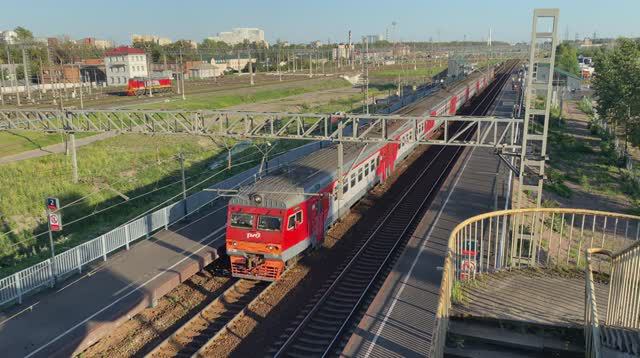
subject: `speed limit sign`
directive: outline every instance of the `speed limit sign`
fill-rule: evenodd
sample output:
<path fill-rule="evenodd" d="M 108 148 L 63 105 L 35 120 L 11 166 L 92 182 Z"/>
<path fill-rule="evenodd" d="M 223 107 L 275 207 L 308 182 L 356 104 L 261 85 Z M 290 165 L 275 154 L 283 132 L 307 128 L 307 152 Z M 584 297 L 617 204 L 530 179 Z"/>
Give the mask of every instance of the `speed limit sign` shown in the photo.
<path fill-rule="evenodd" d="M 50 230 L 55 232 L 62 231 L 62 226 L 61 217 L 59 213 L 49 213 L 48 217 Z"/>

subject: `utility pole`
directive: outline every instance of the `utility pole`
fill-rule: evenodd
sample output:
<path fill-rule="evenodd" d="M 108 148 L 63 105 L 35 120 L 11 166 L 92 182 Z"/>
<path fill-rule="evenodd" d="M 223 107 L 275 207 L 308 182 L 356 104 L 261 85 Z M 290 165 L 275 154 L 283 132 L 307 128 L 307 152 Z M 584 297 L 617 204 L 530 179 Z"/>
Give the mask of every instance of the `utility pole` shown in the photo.
<path fill-rule="evenodd" d="M 31 94 L 31 89 L 29 83 L 29 73 L 27 63 L 27 59 L 26 50 L 24 44 L 22 46 L 23 66 L 24 77 L 26 90 L 27 93 L 27 97 L 30 101 L 32 99 Z"/>
<path fill-rule="evenodd" d="M 253 70 L 251 55 L 251 51 L 249 47 L 248 52 L 248 63 L 249 69 L 250 85 L 252 86 L 254 85 Z"/>
<path fill-rule="evenodd" d="M 282 74 L 280 66 L 281 65 L 280 52 L 280 48 L 278 48 L 277 61 L 277 67 L 279 79 L 279 81 L 282 81 Z"/>
<path fill-rule="evenodd" d="M 152 88 L 153 84 L 152 85 L 151 70 L 151 62 L 152 60 L 150 55 L 146 55 L 147 61 L 148 80 L 149 96 L 149 97 L 153 97 L 153 92 Z"/>
<path fill-rule="evenodd" d="M 186 177 L 185 173 L 184 160 L 184 155 L 181 151 L 178 155 L 178 159 L 180 164 L 181 173 L 182 187 L 182 193 L 183 199 L 185 203 L 184 205 L 185 211 L 185 217 L 188 213 L 187 208 L 187 200 Z"/>
<path fill-rule="evenodd" d="M 15 69 L 15 67 L 11 66 L 12 62 L 9 50 L 9 46 L 8 45 L 4 48 L 6 49 L 7 60 L 9 65 L 9 69 L 13 68 L 13 76 L 11 79 L 12 89 L 15 89 L 16 93 L 16 95 L 17 105 L 20 106 L 21 104 L 19 91 L 17 87 L 17 73 Z"/>
<path fill-rule="evenodd" d="M 4 70 L 2 69 L 0 69 L 0 104 L 4 106 L 5 104 L 3 92 L 4 88 Z"/>
<path fill-rule="evenodd" d="M 185 100 L 186 100 L 185 86 L 184 79 L 184 65 L 182 52 L 182 48 L 180 48 L 180 53 L 179 51 L 180 57 L 180 82 L 182 85 L 182 91 L 181 89 L 182 99 Z"/>
<path fill-rule="evenodd" d="M 348 52 L 349 50 L 348 54 L 351 68 L 351 70 L 354 70 L 354 62 L 353 53 L 352 34 L 351 30 L 349 30 L 348 33 L 348 47 L 349 45 Z"/>
<path fill-rule="evenodd" d="M 81 74 L 80 67 L 79 63 L 78 66 L 78 68 L 80 76 L 79 75 L 80 83 L 80 105 L 81 109 L 84 109 L 83 100 L 83 78 Z"/>
<path fill-rule="evenodd" d="M 311 78 L 313 77 L 312 68 L 312 54 L 310 51 L 309 56 L 309 77 Z"/>
<path fill-rule="evenodd" d="M 69 135 L 69 145 L 71 150 L 72 170 L 72 183 L 77 184 L 79 179 L 78 174 L 78 170 L 77 155 L 76 150 L 75 135 L 72 131 Z"/>

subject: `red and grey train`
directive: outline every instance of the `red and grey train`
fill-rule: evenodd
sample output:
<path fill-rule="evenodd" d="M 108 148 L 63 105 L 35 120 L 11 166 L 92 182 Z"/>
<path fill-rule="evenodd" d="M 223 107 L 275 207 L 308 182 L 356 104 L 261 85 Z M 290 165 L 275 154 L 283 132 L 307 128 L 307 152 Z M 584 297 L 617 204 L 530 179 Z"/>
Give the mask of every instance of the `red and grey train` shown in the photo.
<path fill-rule="evenodd" d="M 145 78 L 133 78 L 129 79 L 127 88 L 126 93 L 129 96 L 139 96 L 147 94 L 153 91 L 153 93 L 168 92 L 173 91 L 172 80 L 171 78 L 159 78 L 150 80 Z"/>
<path fill-rule="evenodd" d="M 288 264 L 308 250 L 321 245 L 327 230 L 335 221 L 348 212 L 350 207 L 365 195 L 369 189 L 388 178 L 394 171 L 399 162 L 405 159 L 416 147 L 415 143 L 364 144 L 358 143 L 344 144 L 344 176 L 342 189 L 337 187 L 337 145 L 329 145 L 259 179 L 254 183 L 240 189 L 239 193 L 230 200 L 228 208 L 226 239 L 226 250 L 231 262 L 232 276 L 269 281 L 277 280 L 285 270 Z M 426 109 L 425 113 L 431 116 L 452 115 L 471 98 L 485 88 L 493 77 L 493 69 L 483 73 L 473 73 L 456 84 L 439 90 L 425 99 Z M 407 121 L 398 121 L 388 126 L 393 138 L 400 140 L 413 137 L 414 123 Z M 439 130 L 435 120 L 426 118 L 417 125 L 418 138 L 436 136 Z M 343 192 L 342 198 L 338 200 L 337 189 Z"/>

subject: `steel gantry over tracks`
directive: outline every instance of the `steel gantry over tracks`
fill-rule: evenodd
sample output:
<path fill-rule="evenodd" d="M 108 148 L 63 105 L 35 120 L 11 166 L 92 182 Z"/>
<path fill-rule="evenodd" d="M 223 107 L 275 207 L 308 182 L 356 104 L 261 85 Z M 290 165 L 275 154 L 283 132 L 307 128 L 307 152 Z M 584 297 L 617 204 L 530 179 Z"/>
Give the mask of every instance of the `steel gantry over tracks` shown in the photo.
<path fill-rule="evenodd" d="M 206 111 L 130 110 L 0 110 L 0 130 L 24 130 L 54 133 L 108 132 L 144 134 L 185 134 L 237 139 L 263 139 L 268 140 L 289 139 L 371 143 L 414 143 L 436 145 L 475 146 L 514 150 L 519 150 L 521 146 L 513 141 L 513 135 L 522 120 L 503 117 L 479 117 L 447 116 L 431 117 L 436 121 L 434 128 L 444 125 L 443 138 L 418 138 L 414 136 L 402 139 L 392 138 L 387 130 L 389 123 L 397 121 L 413 122 L 415 128 L 424 117 L 415 117 L 395 115 L 381 115 L 349 114 L 338 117 L 326 114 L 300 114 L 281 112 Z M 451 124 L 460 124 L 460 129 L 453 134 L 447 130 Z M 477 129 L 476 134 L 467 139 L 466 133 Z"/>

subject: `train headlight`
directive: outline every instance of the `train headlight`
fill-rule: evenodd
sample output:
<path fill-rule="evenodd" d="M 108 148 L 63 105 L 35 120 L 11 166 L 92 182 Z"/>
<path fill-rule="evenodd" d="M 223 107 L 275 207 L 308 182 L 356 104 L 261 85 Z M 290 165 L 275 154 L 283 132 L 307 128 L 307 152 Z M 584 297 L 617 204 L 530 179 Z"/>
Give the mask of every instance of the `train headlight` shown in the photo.
<path fill-rule="evenodd" d="M 237 246 L 237 242 L 235 241 L 233 241 L 232 244 L 233 246 Z"/>

